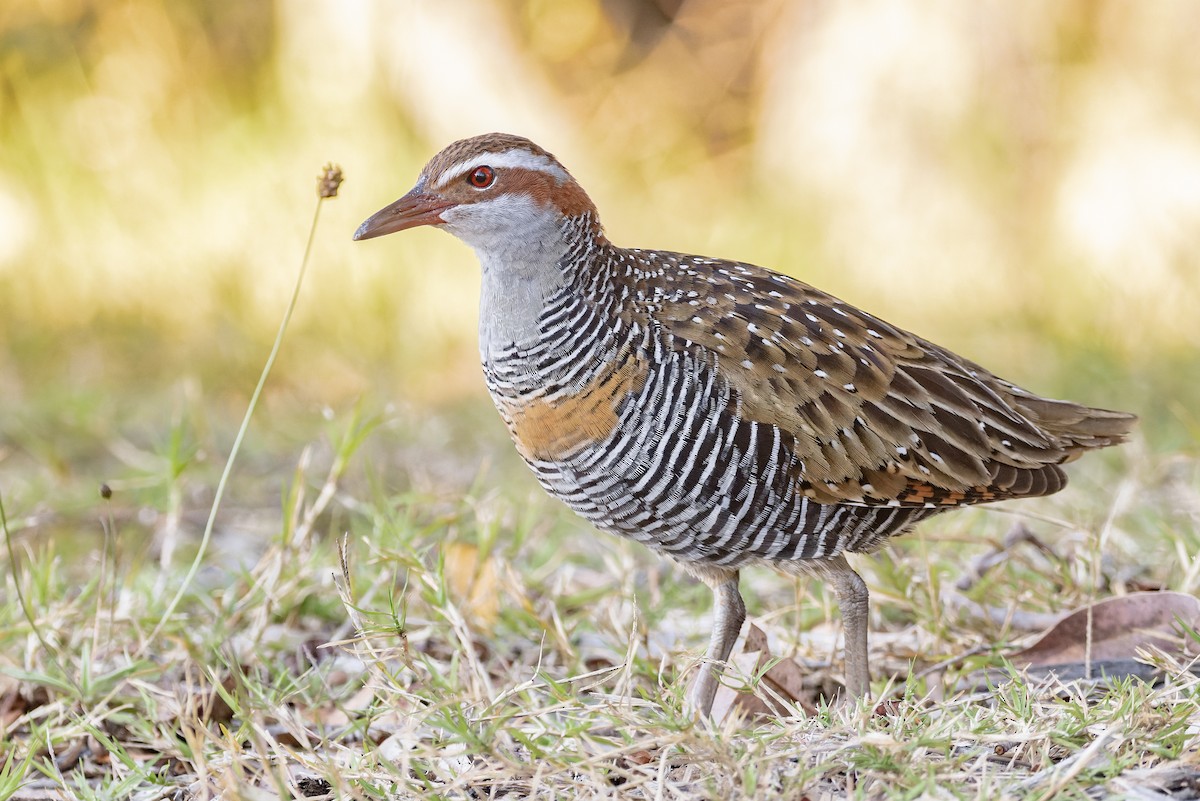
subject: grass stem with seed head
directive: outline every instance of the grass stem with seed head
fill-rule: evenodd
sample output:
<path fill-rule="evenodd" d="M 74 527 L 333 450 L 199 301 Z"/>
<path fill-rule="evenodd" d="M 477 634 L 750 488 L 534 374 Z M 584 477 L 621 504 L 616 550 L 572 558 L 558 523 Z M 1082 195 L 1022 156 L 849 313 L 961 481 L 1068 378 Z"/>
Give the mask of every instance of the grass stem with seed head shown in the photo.
<path fill-rule="evenodd" d="M 171 617 L 189 588 L 202 563 L 212 536 L 216 517 L 235 461 L 250 423 L 253 414 L 282 345 L 283 338 L 292 317 L 304 279 L 312 249 L 322 206 L 326 200 L 337 196 L 337 190 L 344 179 L 340 167 L 327 163 L 318 179 L 318 198 L 300 265 L 290 298 L 276 336 L 252 395 L 219 479 L 198 550 L 182 582 L 146 642 L 153 642 L 165 624 Z"/>

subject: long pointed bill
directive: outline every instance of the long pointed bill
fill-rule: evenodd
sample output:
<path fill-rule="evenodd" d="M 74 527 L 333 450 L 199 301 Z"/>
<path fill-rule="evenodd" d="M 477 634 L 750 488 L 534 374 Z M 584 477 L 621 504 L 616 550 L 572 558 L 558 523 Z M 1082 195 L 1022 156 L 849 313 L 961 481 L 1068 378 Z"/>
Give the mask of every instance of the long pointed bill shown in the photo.
<path fill-rule="evenodd" d="M 415 188 L 407 194 L 374 214 L 361 224 L 353 237 L 355 241 L 368 239 L 403 230 L 424 225 L 436 225 L 444 222 L 440 214 L 455 204 L 435 195 L 426 194 Z"/>

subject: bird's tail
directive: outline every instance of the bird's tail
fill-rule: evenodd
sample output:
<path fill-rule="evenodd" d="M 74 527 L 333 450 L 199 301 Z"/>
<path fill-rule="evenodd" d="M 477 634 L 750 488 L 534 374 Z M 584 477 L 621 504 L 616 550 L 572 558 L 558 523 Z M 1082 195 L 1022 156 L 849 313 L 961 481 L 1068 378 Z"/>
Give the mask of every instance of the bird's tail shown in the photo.
<path fill-rule="evenodd" d="M 1136 415 L 1124 412 L 1088 407 L 1066 401 L 1034 397 L 1021 397 L 1018 402 L 1023 413 L 1037 425 L 1060 440 L 1063 448 L 1069 452 L 1071 460 L 1088 450 L 1107 447 L 1126 442 L 1137 422 Z"/>

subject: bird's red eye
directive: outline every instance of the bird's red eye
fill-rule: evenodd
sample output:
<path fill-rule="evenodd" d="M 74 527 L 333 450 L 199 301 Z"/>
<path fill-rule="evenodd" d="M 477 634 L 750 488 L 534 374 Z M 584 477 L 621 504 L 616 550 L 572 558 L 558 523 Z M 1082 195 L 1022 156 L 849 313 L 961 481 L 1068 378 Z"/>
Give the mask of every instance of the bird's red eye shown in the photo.
<path fill-rule="evenodd" d="M 494 182 L 495 178 L 495 173 L 493 169 L 487 166 L 480 166 L 473 170 L 468 177 L 468 181 L 474 188 L 486 188 Z"/>

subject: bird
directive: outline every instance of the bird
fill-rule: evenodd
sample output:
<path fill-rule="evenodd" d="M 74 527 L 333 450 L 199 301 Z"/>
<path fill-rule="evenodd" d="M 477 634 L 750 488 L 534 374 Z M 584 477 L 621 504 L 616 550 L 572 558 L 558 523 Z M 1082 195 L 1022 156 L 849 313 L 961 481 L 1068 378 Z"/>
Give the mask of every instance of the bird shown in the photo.
<path fill-rule="evenodd" d="M 1067 484 L 1062 465 L 1089 451 L 1127 441 L 1136 416 L 1039 396 L 946 349 L 786 274 L 747 263 L 659 250 L 622 248 L 609 241 L 589 195 L 550 151 L 519 135 L 490 133 L 452 142 L 426 164 L 411 191 L 366 219 L 353 236 L 359 241 L 420 226 L 443 229 L 475 249 L 482 272 L 478 334 L 485 386 L 519 453 L 543 488 L 602 531 L 634 539 L 671 559 L 714 592 L 713 625 L 705 657 L 683 701 L 691 715 L 709 718 L 721 674 L 747 616 L 738 581 L 743 568 L 762 566 L 825 580 L 835 594 L 844 626 L 844 692 L 849 699 L 869 697 L 868 588 L 845 556 L 872 551 L 930 517 L 969 505 L 1054 494 Z"/>

